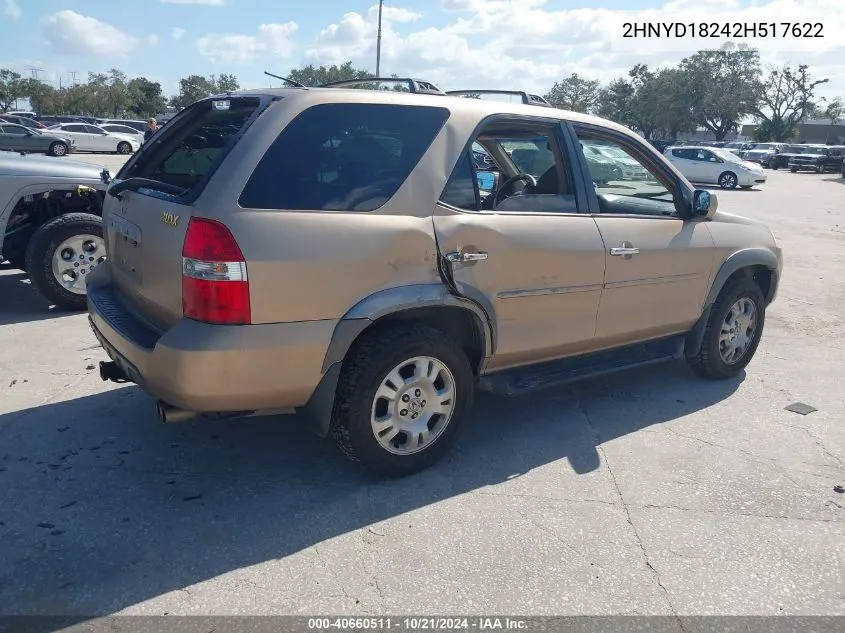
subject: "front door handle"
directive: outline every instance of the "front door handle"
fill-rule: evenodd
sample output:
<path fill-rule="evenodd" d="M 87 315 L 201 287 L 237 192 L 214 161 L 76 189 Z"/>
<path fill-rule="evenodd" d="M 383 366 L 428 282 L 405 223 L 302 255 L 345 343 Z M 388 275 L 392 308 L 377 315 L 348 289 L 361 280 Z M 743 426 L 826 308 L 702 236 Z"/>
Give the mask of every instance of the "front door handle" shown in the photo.
<path fill-rule="evenodd" d="M 610 249 L 610 254 L 613 256 L 631 256 L 639 253 L 639 249 L 632 247 L 615 247 Z"/>
<path fill-rule="evenodd" d="M 449 262 L 456 263 L 466 263 L 486 260 L 488 257 L 488 253 L 482 252 L 453 252 L 447 254 L 446 258 Z"/>

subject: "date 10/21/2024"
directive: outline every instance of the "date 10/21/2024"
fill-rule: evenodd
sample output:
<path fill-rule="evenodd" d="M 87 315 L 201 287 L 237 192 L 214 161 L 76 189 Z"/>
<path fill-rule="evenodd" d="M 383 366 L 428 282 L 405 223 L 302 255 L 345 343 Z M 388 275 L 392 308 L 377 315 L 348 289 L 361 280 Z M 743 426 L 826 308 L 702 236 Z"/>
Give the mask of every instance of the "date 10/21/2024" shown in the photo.
<path fill-rule="evenodd" d="M 729 39 L 768 38 L 789 39 L 824 38 L 824 25 L 819 22 L 658 22 L 624 22 L 623 27 L 623 38 L 686 38 Z"/>

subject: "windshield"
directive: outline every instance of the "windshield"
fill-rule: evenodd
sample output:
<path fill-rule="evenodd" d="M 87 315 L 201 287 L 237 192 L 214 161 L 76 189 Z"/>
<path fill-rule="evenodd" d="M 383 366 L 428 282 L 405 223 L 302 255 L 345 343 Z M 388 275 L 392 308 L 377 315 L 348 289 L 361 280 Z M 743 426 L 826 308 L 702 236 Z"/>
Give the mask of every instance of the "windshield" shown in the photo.
<path fill-rule="evenodd" d="M 737 156 L 733 153 L 719 148 L 714 148 L 710 150 L 720 158 L 727 162 L 738 163 L 744 162 Z"/>

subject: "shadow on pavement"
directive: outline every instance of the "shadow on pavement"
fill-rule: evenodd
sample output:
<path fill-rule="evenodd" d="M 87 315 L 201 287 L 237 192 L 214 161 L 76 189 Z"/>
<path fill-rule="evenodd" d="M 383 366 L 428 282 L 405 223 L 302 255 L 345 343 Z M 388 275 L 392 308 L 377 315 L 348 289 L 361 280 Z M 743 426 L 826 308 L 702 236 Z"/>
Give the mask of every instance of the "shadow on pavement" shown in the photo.
<path fill-rule="evenodd" d="M 49 304 L 31 284 L 25 272 L 13 268 L 8 264 L 2 264 L 0 268 L 0 326 L 56 318 L 76 314 L 78 312 L 70 312 L 57 309 Z"/>
<path fill-rule="evenodd" d="M 840 177 L 828 178 L 827 178 L 822 179 L 826 182 L 834 182 L 836 183 L 845 185 L 845 177 L 839 176 Z"/>
<path fill-rule="evenodd" d="M 479 393 L 475 411 L 456 451 L 428 471 L 400 480 L 377 480 L 341 455 L 330 442 L 312 436 L 295 416 L 166 426 L 155 419 L 152 400 L 134 386 L 0 416 L 0 615 L 63 614 L 82 620 L 110 613 L 242 568 L 291 555 L 324 541 L 450 498 L 529 475 L 533 469 L 568 459 L 541 475 L 551 494 L 570 491 L 578 475 L 600 469 L 600 446 L 607 441 L 701 410 L 732 395 L 744 378 L 709 382 L 694 377 L 681 365 L 670 364 L 513 399 Z"/>

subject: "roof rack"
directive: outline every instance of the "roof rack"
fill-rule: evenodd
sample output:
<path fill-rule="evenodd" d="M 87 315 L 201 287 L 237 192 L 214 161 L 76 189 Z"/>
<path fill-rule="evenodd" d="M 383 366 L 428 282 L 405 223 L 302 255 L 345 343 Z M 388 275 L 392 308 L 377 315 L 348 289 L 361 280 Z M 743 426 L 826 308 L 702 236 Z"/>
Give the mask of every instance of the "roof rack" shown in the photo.
<path fill-rule="evenodd" d="M 539 95 L 527 93 L 523 91 L 497 90 L 454 90 L 445 92 L 448 95 L 453 96 L 474 97 L 475 95 L 494 94 L 498 94 L 516 96 L 520 96 L 523 104 L 544 107 L 553 107 L 548 101 Z"/>
<path fill-rule="evenodd" d="M 267 71 L 264 71 L 264 74 L 283 81 L 289 84 L 293 87 L 298 88 L 305 88 L 305 86 L 298 82 L 292 80 L 288 78 L 273 74 Z"/>
<path fill-rule="evenodd" d="M 339 88 L 347 86 L 352 86 L 367 83 L 387 83 L 404 84 L 410 93 L 445 95 L 444 91 L 431 82 L 410 78 L 401 78 L 393 77 L 387 78 L 377 77 L 369 78 L 363 78 L 338 81 L 320 85 L 319 88 Z"/>

